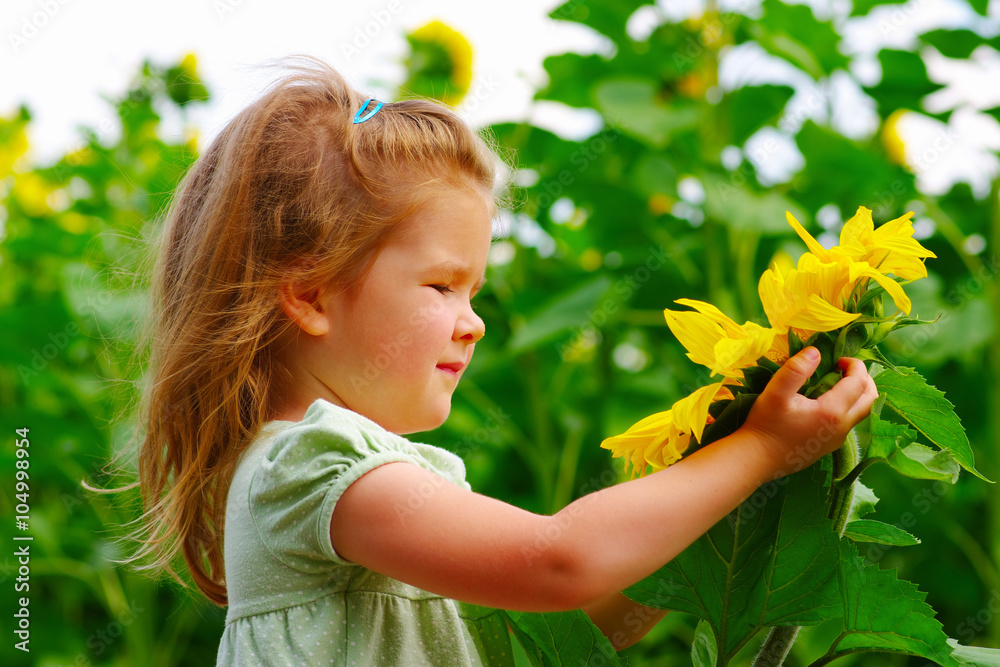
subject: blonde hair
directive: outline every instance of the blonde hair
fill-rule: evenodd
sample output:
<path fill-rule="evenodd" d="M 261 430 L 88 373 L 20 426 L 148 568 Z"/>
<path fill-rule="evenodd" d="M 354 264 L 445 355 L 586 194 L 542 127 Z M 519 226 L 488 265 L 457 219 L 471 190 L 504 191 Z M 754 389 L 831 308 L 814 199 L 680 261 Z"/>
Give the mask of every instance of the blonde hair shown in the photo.
<path fill-rule="evenodd" d="M 141 347 L 149 350 L 149 363 L 139 407 L 138 482 L 142 495 L 142 525 L 131 537 L 140 547 L 125 563 L 151 557 L 153 562 L 136 569 L 165 570 L 184 587 L 172 565 L 180 551 L 197 587 L 215 604 L 227 605 L 223 543 L 227 493 L 239 454 L 254 439 L 261 424 L 273 418 L 287 375 L 273 356 L 278 341 L 294 325 L 281 311 L 277 296 L 280 284 L 293 276 L 306 292 L 330 283 L 349 290 L 357 287 L 391 233 L 430 197 L 443 189 L 460 188 L 484 194 L 496 215 L 507 188 L 497 185 L 503 158 L 495 141 L 477 134 L 447 106 L 419 98 L 387 103 L 369 119 L 355 125 L 352 119 L 366 97 L 353 89 L 339 73 L 317 59 L 299 57 L 282 61 L 288 72 L 226 126 L 185 176 L 174 197 L 159 239 L 149 296 L 151 309 Z"/>

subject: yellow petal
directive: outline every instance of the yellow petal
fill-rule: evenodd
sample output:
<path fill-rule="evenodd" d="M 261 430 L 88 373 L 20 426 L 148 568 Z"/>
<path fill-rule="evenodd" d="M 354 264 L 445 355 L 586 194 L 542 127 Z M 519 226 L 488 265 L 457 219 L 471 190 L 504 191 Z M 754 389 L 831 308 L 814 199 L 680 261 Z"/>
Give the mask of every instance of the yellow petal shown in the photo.
<path fill-rule="evenodd" d="M 721 326 L 724 332 L 729 336 L 740 335 L 741 331 L 740 326 L 713 305 L 709 303 L 690 299 L 683 298 L 675 300 L 675 303 L 690 306 L 707 317 L 712 321 Z"/>
<path fill-rule="evenodd" d="M 669 328 L 674 335 L 688 351 L 689 358 L 696 363 L 709 367 L 714 365 L 714 345 L 722 334 L 721 328 L 715 323 L 700 313 L 692 311 L 672 311 L 666 308 L 664 315 Z"/>
<path fill-rule="evenodd" d="M 826 301 L 817 294 L 811 294 L 803 308 L 797 312 L 790 322 L 791 327 L 813 331 L 832 331 L 842 327 L 858 318 L 861 314 L 855 313 L 849 313 L 837 308 Z"/>
<path fill-rule="evenodd" d="M 874 224 L 870 209 L 860 205 L 855 215 L 845 223 L 841 230 L 840 237 L 840 245 L 847 253 L 852 254 L 859 249 L 863 254 L 865 246 L 872 244 L 875 240 L 874 233 Z"/>
<path fill-rule="evenodd" d="M 829 255 L 829 251 L 816 241 L 792 215 L 786 210 L 786 219 L 800 237 L 806 244 L 809 249 L 809 251 L 824 261 L 830 261 Z"/>
<path fill-rule="evenodd" d="M 891 297 L 898 308 L 905 313 L 909 314 L 911 307 L 911 302 L 899 284 L 893 280 L 886 277 L 879 271 L 872 268 L 866 263 L 862 262 L 855 265 L 852 269 L 852 273 L 856 273 L 859 277 L 867 277 L 873 279 L 880 284 Z"/>
<path fill-rule="evenodd" d="M 718 373 L 727 377 L 742 377 L 742 369 L 755 365 L 758 359 L 765 354 L 772 346 L 774 338 L 777 332 L 772 328 L 764 328 L 752 322 L 748 322 L 742 326 L 742 338 L 726 338 L 719 341 L 715 347 L 715 365 L 713 369 Z"/>
<path fill-rule="evenodd" d="M 698 389 L 688 396 L 676 402 L 672 408 L 675 423 L 680 430 L 693 435 L 700 441 L 707 421 L 709 407 L 723 386 L 722 381 Z"/>

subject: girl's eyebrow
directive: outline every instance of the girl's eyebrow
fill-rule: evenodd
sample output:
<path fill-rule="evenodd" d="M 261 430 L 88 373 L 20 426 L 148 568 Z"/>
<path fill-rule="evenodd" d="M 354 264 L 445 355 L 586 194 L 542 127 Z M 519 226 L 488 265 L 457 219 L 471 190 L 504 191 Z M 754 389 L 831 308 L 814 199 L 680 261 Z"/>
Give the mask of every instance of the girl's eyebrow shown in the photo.
<path fill-rule="evenodd" d="M 459 277 L 464 278 L 471 277 L 474 272 L 466 265 L 451 261 L 444 261 L 429 268 L 430 272 L 443 274 L 452 278 Z M 480 290 L 486 282 L 486 276 L 482 275 L 472 288 L 474 292 Z"/>

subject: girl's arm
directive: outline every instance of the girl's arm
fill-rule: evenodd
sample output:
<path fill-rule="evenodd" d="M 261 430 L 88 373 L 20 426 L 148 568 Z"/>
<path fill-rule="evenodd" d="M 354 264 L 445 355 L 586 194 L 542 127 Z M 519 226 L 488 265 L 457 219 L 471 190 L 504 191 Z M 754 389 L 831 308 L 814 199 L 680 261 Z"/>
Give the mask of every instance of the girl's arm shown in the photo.
<path fill-rule="evenodd" d="M 842 359 L 847 374 L 832 390 L 815 400 L 796 393 L 819 362 L 808 347 L 778 370 L 739 431 L 698 451 L 663 471 L 586 495 L 552 516 L 538 515 L 464 489 L 412 464 L 392 463 L 376 468 L 353 483 L 338 501 L 331 523 L 331 543 L 342 557 L 411 585 L 449 597 L 487 606 L 526 611 L 553 611 L 591 607 L 652 573 L 683 550 L 765 482 L 804 467 L 840 445 L 849 430 L 867 414 L 877 392 L 861 361 Z M 424 500 L 417 508 L 408 503 L 416 496 Z"/>
<path fill-rule="evenodd" d="M 621 593 L 616 593 L 590 605 L 583 607 L 583 611 L 589 616 L 591 621 L 600 629 L 616 650 L 622 650 L 636 643 L 666 615 L 667 611 L 648 607 L 631 600 Z"/>

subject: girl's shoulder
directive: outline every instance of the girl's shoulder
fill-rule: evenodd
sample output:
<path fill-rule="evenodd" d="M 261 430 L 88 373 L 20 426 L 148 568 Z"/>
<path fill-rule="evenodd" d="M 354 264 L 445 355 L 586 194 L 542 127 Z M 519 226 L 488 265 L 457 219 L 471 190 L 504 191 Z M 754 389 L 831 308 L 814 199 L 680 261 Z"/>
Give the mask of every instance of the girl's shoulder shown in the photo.
<path fill-rule="evenodd" d="M 455 483 L 465 486 L 465 466 L 460 457 L 442 448 L 412 441 L 386 430 L 378 424 L 362 415 L 318 397 L 309 407 L 300 421 L 272 421 L 264 424 L 250 450 L 257 450 L 270 465 L 281 464 L 296 467 L 306 466 L 315 468 L 318 459 L 331 463 L 336 460 L 343 466 L 349 467 L 362 461 L 375 462 L 406 461 L 427 469 Z"/>

